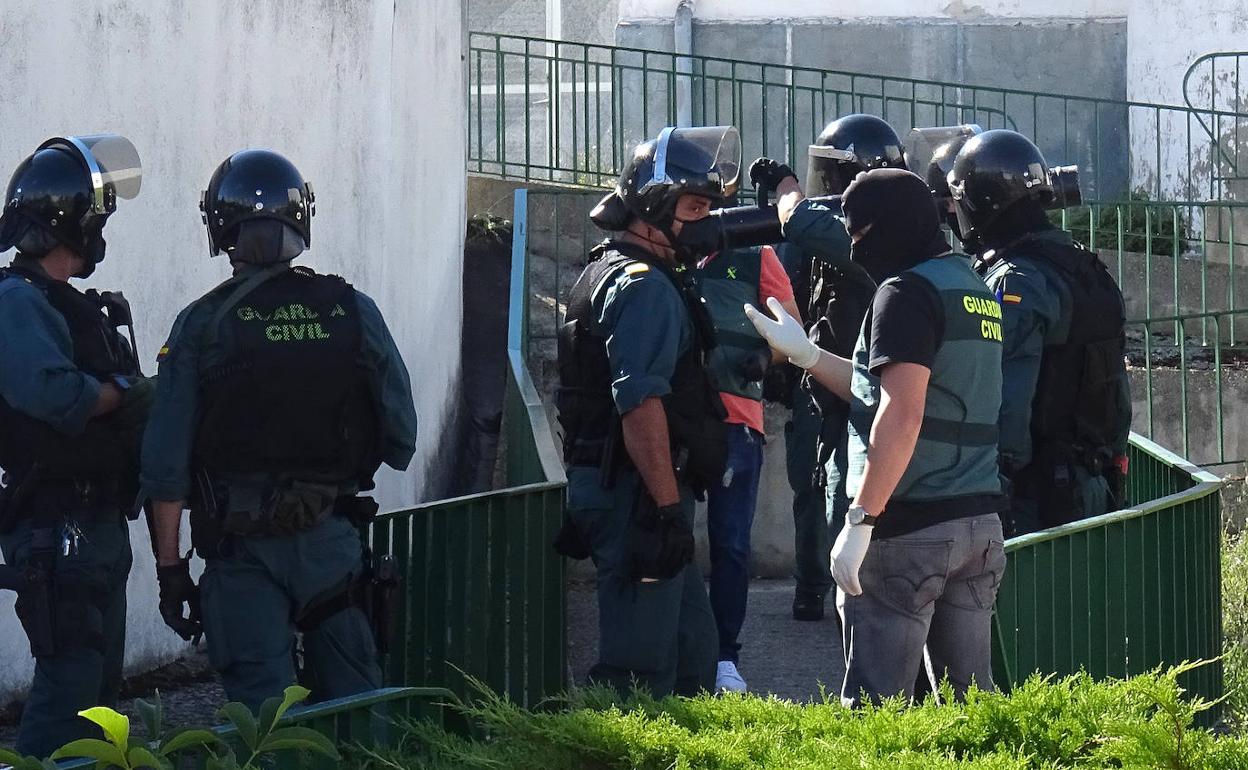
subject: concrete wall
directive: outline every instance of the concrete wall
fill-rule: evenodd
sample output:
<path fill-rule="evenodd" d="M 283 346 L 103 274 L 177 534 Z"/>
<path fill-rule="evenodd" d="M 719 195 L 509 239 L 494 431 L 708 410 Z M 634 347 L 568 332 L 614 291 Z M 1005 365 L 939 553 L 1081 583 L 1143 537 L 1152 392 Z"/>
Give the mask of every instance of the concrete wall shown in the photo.
<path fill-rule="evenodd" d="M 139 199 L 124 202 L 108 227 L 109 255 L 89 285 L 125 290 L 136 311 L 140 352 L 147 371 L 178 310 L 229 275 L 225 260 L 210 260 L 197 206 L 199 195 L 214 167 L 231 152 L 246 147 L 270 147 L 289 155 L 319 193 L 312 249 L 300 262 L 342 275 L 373 297 L 386 315 L 416 383 L 421 434 L 417 456 L 407 473 L 382 472 L 378 492 L 385 509 L 420 501 L 437 475 L 432 463 L 457 377 L 465 184 L 462 127 L 466 118 L 461 63 L 463 0 L 317 0 L 256 3 L 245 0 L 84 0 L 79 3 L 8 3 L 0 30 L 0 77 L 5 96 L 0 122 L 0 169 L 6 174 L 43 139 L 60 133 L 119 132 L 134 140 L 146 169 Z M 130 588 L 128 665 L 131 671 L 176 654 L 183 648 L 157 617 L 154 572 L 145 525 L 132 526 L 136 558 Z M 12 593 L 0 593 L 0 702 L 28 683 L 33 666 L 12 609 Z"/>
<path fill-rule="evenodd" d="M 551 37 L 562 40 L 609 45 L 613 43 L 619 0 L 470 0 L 469 5 L 469 29 L 474 32 L 488 32 L 539 37 Z M 549 12 L 553 4 L 558 13 L 554 16 Z"/>
<path fill-rule="evenodd" d="M 1021 0 L 983 0 L 979 2 L 936 0 L 878 0 L 870 4 L 845 0 L 789 0 L 782 5 L 760 3 L 755 0 L 696 0 L 695 11 L 699 18 L 737 21 L 778 19 L 807 20 L 895 17 L 953 18 L 980 17 L 1033 18 L 1037 16 L 1085 18 L 1125 15 L 1129 0 L 1054 0 L 1044 5 L 1042 15 L 1035 4 Z M 671 18 L 679 0 L 620 0 L 620 19 Z"/>

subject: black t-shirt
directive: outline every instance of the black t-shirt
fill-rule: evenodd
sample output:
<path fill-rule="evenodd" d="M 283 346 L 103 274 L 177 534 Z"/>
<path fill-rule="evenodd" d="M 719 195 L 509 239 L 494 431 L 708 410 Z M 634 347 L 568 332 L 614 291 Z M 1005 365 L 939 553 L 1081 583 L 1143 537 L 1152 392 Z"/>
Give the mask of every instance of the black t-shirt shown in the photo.
<path fill-rule="evenodd" d="M 939 297 L 934 287 L 924 278 L 907 272 L 895 279 L 887 282 L 878 289 L 872 302 L 868 366 L 871 372 L 878 376 L 882 367 L 890 363 L 913 363 L 931 369 L 940 341 L 944 335 L 944 317 Z"/>
<path fill-rule="evenodd" d="M 873 300 L 868 321 L 870 331 L 868 357 L 868 369 L 877 377 L 885 365 L 893 363 L 912 363 L 931 369 L 944 334 L 944 315 L 939 296 L 933 286 L 922 277 L 907 272 L 879 287 Z M 967 497 L 918 502 L 890 501 L 873 532 L 873 539 L 884 539 L 913 532 L 938 523 L 1005 510 L 1009 502 L 1002 495 L 976 495 Z"/>

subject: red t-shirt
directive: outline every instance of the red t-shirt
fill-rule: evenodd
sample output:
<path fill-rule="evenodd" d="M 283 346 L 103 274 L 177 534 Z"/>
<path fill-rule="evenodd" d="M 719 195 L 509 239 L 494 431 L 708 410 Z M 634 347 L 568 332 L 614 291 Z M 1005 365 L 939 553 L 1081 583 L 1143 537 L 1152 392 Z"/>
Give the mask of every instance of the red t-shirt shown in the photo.
<path fill-rule="evenodd" d="M 794 299 L 794 293 L 788 276 L 772 246 L 762 246 L 761 251 L 761 264 L 759 288 L 758 308 L 766 313 L 766 300 L 774 296 L 779 302 L 787 302 Z M 763 405 L 761 401 L 727 393 L 719 393 L 728 415 L 725 421 L 731 424 L 743 424 L 760 433 L 764 433 Z M 703 261 L 702 266 L 714 259 L 715 254 Z"/>

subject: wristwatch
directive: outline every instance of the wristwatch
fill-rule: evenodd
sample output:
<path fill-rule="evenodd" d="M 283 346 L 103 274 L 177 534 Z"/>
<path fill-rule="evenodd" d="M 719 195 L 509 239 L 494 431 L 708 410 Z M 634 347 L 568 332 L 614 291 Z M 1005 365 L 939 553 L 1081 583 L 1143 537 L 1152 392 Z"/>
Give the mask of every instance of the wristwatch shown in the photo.
<path fill-rule="evenodd" d="M 846 514 L 847 523 L 854 526 L 861 525 L 874 526 L 877 522 L 878 516 L 868 514 L 862 506 L 850 506 Z"/>

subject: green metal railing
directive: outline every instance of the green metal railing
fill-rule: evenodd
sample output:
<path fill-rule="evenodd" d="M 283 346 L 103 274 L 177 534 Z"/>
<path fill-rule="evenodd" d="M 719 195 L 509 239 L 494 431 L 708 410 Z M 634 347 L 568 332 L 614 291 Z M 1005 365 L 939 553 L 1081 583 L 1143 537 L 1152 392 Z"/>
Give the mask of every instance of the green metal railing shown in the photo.
<path fill-rule="evenodd" d="M 1221 343 L 1232 336 L 1234 325 L 1248 319 L 1248 310 L 1239 310 L 1151 317 L 1128 322 L 1128 333 L 1132 340 L 1132 365 L 1143 381 L 1134 421 L 1137 430 L 1195 462 L 1208 465 L 1248 462 L 1248 436 L 1241 436 L 1240 429 L 1245 423 L 1248 401 L 1248 351 Z"/>
<path fill-rule="evenodd" d="M 1089 200 L 1118 200 L 1136 188 L 1159 200 L 1219 200 L 1225 197 L 1224 180 L 1215 172 L 1221 150 L 1215 127 L 1248 119 L 1241 111 L 1086 97 L 835 70 L 826 70 L 490 33 L 474 32 L 469 37 L 468 169 L 476 174 L 599 188 L 612 182 L 631 147 L 677 121 L 679 93 L 688 91 L 693 124 L 735 124 L 741 131 L 747 159 L 764 154 L 804 166 L 805 148 L 829 120 L 844 113 L 863 112 L 881 115 L 903 132 L 914 126 L 977 122 L 987 128 L 1010 127 L 1032 137 L 1054 165 L 1077 164 L 1082 168 L 1085 194 Z"/>
<path fill-rule="evenodd" d="M 509 366 L 504 407 L 505 489 L 434 503 L 379 516 L 370 530 L 374 551 L 394 554 L 403 573 L 405 600 L 392 637 L 386 680 L 396 684 L 446 687 L 460 695 L 467 695 L 466 674 L 522 705 L 531 706 L 567 687 L 564 562 L 549 546 L 562 523 L 566 477 L 545 410 L 525 364 L 523 331 L 527 315 L 524 249 L 513 255 L 508 346 Z M 522 211 L 513 224 L 516 242 L 525 240 L 526 218 Z"/>
<path fill-rule="evenodd" d="M 1005 686 L 1016 684 L 1035 671 L 1064 675 L 1084 669 L 1096 677 L 1125 677 L 1184 661 L 1213 660 L 1222 655 L 1220 544 L 1221 533 L 1220 480 L 1148 440 L 1132 436 L 1129 499 L 1142 502 L 1122 511 L 1012 539 L 1007 544 L 1008 563 L 996 604 L 994 657 L 995 679 Z M 1223 694 L 1222 665 L 1219 661 L 1186 673 L 1183 683 L 1189 692 L 1214 701 Z M 1205 715 L 1206 721 L 1216 720 L 1216 710 Z"/>
<path fill-rule="evenodd" d="M 1248 180 L 1248 168 L 1241 156 L 1242 146 L 1248 139 L 1248 121 L 1240 117 L 1228 117 L 1226 112 L 1238 115 L 1248 110 L 1248 91 L 1244 78 L 1244 71 L 1248 66 L 1248 51 L 1208 53 L 1194 60 L 1184 75 L 1183 84 L 1184 101 L 1189 107 L 1204 111 L 1198 115 L 1205 133 L 1213 139 L 1216 149 L 1212 174 L 1219 182 L 1230 185 Z M 1241 188 L 1238 193 L 1248 192 Z"/>

